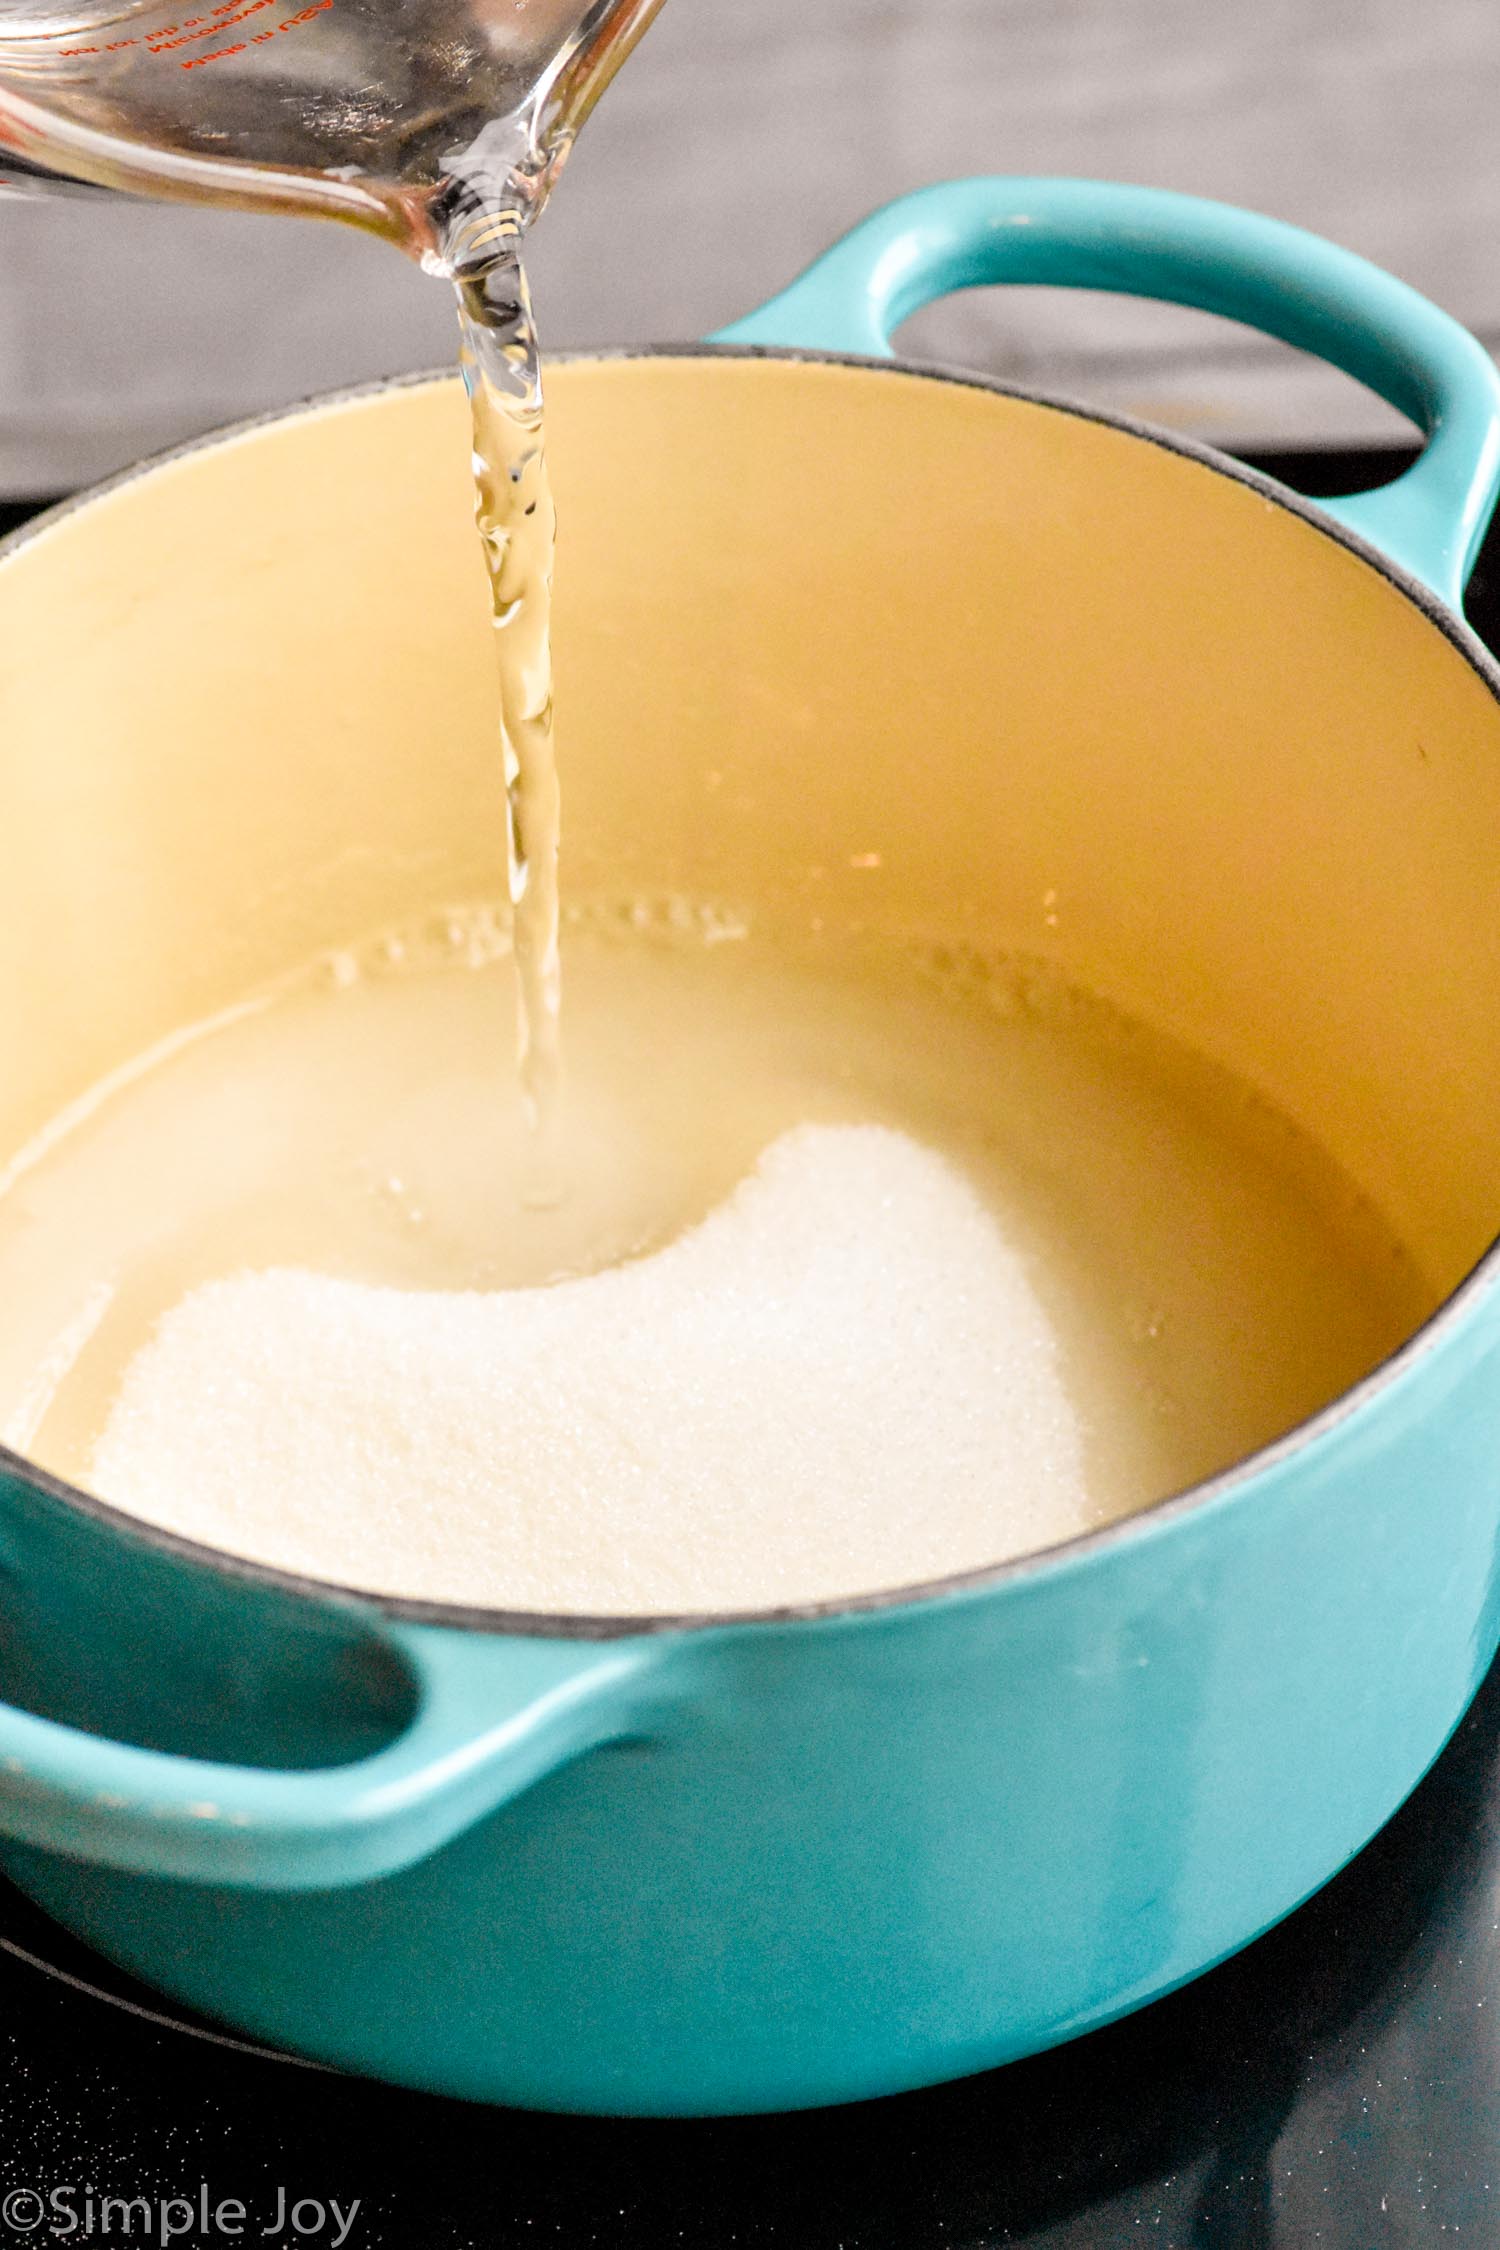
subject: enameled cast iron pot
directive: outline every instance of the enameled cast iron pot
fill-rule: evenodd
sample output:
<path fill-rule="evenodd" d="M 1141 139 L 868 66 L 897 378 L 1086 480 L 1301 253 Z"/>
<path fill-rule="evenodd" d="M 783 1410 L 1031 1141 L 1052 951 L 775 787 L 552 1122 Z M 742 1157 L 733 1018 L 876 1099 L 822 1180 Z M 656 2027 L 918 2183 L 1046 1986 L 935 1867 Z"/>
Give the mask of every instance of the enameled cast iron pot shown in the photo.
<path fill-rule="evenodd" d="M 777 1616 L 656 1620 L 464 1614 L 304 1585 L 145 1530 L 9 1455 L 0 1467 L 0 1822 L 8 1871 L 63 1921 L 164 1989 L 264 2038 L 391 2080 L 505 2102 L 610 2113 L 714 2113 L 844 2101 L 985 2068 L 1119 2016 L 1241 1946 L 1326 1880 L 1389 1816 L 1445 1742 L 1497 1646 L 1500 1435 L 1500 678 L 1457 614 L 1500 471 L 1500 383 L 1480 347 L 1407 288 L 1308 236 L 1219 207 L 1086 183 L 969 181 L 884 212 L 716 348 L 584 358 L 555 369 L 551 447 L 566 539 L 557 610 L 566 728 L 570 883 L 754 894 L 770 920 L 820 913 L 1042 955 L 1251 1079 L 1343 1162 L 1431 1271 L 1444 1306 L 1404 1351 L 1300 1430 L 1206 1486 L 1094 1538 L 951 1583 Z M 120 1062 L 315 950 L 500 883 L 491 679 L 458 384 L 440 376 L 321 402 L 177 454 L 41 521 L 0 560 L 3 804 L 0 1154 Z M 893 324 L 941 290 L 1000 279 L 1129 290 L 1234 314 L 1337 363 L 1410 413 L 1431 440 L 1418 467 L 1385 491 L 1320 509 L 1193 445 L 983 382 L 881 363 Z M 842 875 L 852 837 L 885 868 Z"/>

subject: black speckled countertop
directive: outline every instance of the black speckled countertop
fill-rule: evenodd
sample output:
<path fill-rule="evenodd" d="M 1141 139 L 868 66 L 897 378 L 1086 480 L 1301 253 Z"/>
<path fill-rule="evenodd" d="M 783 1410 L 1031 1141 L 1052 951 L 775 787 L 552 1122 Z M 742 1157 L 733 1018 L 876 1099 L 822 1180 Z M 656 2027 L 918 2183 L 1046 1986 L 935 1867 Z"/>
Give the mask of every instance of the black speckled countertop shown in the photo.
<path fill-rule="evenodd" d="M 1033 2061 L 950 2087 L 834 2113 L 708 2124 L 619 2124 L 532 2117 L 405 2094 L 265 2054 L 179 2017 L 0 1884 L 0 2240 L 82 2241 L 103 2196 L 147 2198 L 131 2215 L 131 2240 L 202 2246 L 230 2238 L 200 2211 L 236 2199 L 245 2242 L 393 2245 L 440 2250 L 985 2250 L 1007 2244 L 1050 2250 L 1424 2250 L 1441 2243 L 1500 2246 L 1500 1666 L 1437 1765 L 1389 1827 L 1321 1895 L 1235 1960 L 1131 2020 Z M 1492 541 L 1470 609 L 1487 639 L 1500 632 L 1500 547 Z M 1348 458 L 1298 478 L 1325 492 L 1374 480 L 1368 460 Z M 33 2197 L 59 2192 L 49 2229 Z"/>

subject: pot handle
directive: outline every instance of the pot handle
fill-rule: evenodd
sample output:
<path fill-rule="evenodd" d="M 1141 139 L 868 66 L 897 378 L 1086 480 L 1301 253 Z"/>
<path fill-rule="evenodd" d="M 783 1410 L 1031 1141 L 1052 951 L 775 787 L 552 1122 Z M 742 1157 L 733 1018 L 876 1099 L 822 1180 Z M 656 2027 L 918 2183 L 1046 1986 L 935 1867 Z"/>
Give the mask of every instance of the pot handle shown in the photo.
<path fill-rule="evenodd" d="M 1476 339 L 1426 298 L 1372 264 L 1308 232 L 1231 206 L 1157 190 L 1080 180 L 983 177 L 932 186 L 889 204 L 843 238 L 783 293 L 712 339 L 731 344 L 789 346 L 890 357 L 892 333 L 923 305 L 953 290 L 998 283 L 1059 285 L 1131 294 L 1190 306 L 1245 323 L 1315 355 L 1354 377 L 1413 420 L 1429 442 L 1417 463 L 1390 484 L 1349 499 L 1317 503 L 1325 515 L 1374 546 L 1457 610 L 1500 488 L 1500 372 Z"/>
<path fill-rule="evenodd" d="M 643 1704 L 635 1694 L 670 1643 L 665 1635 L 590 1643 L 393 1625 L 382 1636 L 420 1692 L 415 1716 L 400 1737 L 371 1757 L 342 1766 L 288 1772 L 209 1762 L 112 1741 L 14 1707 L 0 1707 L 0 1835 L 104 1866 L 203 1883 L 294 1890 L 331 1888 L 379 1877 L 411 1865 L 586 1749 L 636 1730 Z"/>

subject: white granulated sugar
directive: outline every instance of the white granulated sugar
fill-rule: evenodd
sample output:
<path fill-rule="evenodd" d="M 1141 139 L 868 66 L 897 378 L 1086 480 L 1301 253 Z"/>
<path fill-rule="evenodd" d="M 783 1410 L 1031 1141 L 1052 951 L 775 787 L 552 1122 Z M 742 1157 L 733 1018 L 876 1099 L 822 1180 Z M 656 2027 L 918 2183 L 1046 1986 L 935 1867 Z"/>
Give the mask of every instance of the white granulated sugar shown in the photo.
<path fill-rule="evenodd" d="M 672 1245 L 626 1266 L 548 1287 L 495 1293 L 417 1293 L 278 1269 L 213 1281 L 180 1301 L 129 1367 L 93 1464 L 95 1489 L 122 1507 L 207 1542 L 300 1572 L 380 1591 L 514 1608 L 627 1612 L 758 1606 L 880 1589 L 992 1561 L 1071 1535 L 1089 1522 L 1082 1433 L 1061 1379 L 1055 1336 L 1019 1257 L 965 1178 L 941 1156 L 882 1126 L 803 1126 L 778 1139 L 727 1202 Z"/>

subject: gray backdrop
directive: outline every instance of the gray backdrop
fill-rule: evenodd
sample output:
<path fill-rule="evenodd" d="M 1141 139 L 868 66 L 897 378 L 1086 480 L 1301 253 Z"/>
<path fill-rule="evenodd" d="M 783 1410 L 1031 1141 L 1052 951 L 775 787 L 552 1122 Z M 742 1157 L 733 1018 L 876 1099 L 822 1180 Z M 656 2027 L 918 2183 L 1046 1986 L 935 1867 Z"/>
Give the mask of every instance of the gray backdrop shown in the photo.
<path fill-rule="evenodd" d="M 556 345 L 692 337 L 750 307 L 870 207 L 907 187 L 974 170 L 1052 171 L 1134 179 L 1237 199 L 1322 230 L 1382 261 L 1500 340 L 1500 9 L 1487 0 L 1128 0 L 672 0 L 594 118 L 535 242 L 535 288 L 545 339 Z M 59 491 L 185 434 L 327 385 L 447 359 L 453 343 L 446 293 L 390 250 L 327 224 L 231 217 L 121 204 L 0 204 L 0 492 Z M 1150 307 L 1019 291 L 977 294 L 921 316 L 909 344 L 930 357 L 978 364 L 1228 440 L 1355 439 L 1400 428 L 1356 387 L 1216 322 Z"/>

